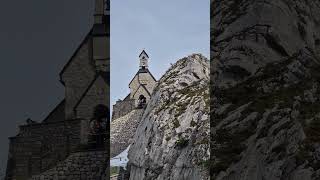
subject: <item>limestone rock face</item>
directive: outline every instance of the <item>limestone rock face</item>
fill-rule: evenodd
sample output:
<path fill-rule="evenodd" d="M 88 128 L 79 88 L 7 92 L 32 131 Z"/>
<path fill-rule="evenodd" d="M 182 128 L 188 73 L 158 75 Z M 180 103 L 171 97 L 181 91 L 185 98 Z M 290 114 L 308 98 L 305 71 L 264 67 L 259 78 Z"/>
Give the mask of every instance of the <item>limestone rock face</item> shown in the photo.
<path fill-rule="evenodd" d="M 143 109 L 137 109 L 132 111 L 126 115 L 116 119 L 112 120 L 111 124 L 110 135 L 110 152 L 111 157 L 113 157 L 117 155 L 123 151 L 132 143 L 134 134 L 139 123 L 142 115 L 143 113 Z"/>
<path fill-rule="evenodd" d="M 147 106 L 134 137 L 134 142 L 129 151 L 129 162 L 131 170 L 130 175 L 130 180 L 141 180 L 145 179 L 162 180 L 195 180 L 208 179 L 208 170 L 207 166 L 210 154 L 209 151 L 209 136 L 210 132 L 209 117 L 209 61 L 203 56 L 199 54 L 193 54 L 180 60 L 170 68 L 160 80 L 152 95 L 151 99 Z"/>
<path fill-rule="evenodd" d="M 309 0 L 271 0 L 265 1 L 243 0 L 227 0 L 225 1 L 212 1 L 212 9 L 211 13 L 212 21 L 211 77 L 212 84 L 211 129 L 212 148 L 211 155 L 211 178 L 219 180 L 264 180 L 268 179 L 277 180 L 315 180 L 320 178 L 320 72 L 320 2 Z"/>

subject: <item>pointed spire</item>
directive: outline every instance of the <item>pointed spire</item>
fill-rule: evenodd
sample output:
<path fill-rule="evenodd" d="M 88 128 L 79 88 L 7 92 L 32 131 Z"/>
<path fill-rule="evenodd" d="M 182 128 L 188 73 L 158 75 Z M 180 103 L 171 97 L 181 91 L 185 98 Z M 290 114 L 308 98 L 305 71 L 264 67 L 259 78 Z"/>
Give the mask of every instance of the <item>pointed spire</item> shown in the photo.
<path fill-rule="evenodd" d="M 142 51 L 139 56 L 140 57 L 142 57 L 144 55 L 149 58 L 148 54 L 146 52 L 144 47 Z"/>

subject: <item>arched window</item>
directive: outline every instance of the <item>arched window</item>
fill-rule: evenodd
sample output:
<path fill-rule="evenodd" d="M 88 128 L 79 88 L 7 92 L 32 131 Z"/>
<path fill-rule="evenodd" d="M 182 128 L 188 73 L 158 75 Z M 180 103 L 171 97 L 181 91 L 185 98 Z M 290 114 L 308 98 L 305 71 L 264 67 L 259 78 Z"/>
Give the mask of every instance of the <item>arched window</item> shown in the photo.
<path fill-rule="evenodd" d="M 92 148 L 103 148 L 106 140 L 106 137 L 109 125 L 109 108 L 104 105 L 100 104 L 94 108 L 93 117 L 90 122 L 90 133 L 89 138 L 90 143 L 92 146 Z"/>
<path fill-rule="evenodd" d="M 93 118 L 100 119 L 104 119 L 108 118 L 109 114 L 109 108 L 102 104 L 98 104 L 94 109 L 93 116 Z"/>
<path fill-rule="evenodd" d="M 144 95 L 140 95 L 138 101 L 138 108 L 140 109 L 145 107 L 146 105 L 146 97 Z"/>

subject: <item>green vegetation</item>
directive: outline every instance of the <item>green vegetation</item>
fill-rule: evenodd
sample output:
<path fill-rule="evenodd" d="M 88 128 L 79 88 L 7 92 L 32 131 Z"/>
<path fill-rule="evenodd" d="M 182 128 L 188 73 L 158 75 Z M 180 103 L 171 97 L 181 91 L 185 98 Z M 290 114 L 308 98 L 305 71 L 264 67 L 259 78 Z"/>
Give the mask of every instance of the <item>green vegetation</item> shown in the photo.
<path fill-rule="evenodd" d="M 173 122 L 174 128 L 176 128 L 180 127 L 180 123 L 179 123 L 178 119 L 175 118 Z"/>
<path fill-rule="evenodd" d="M 189 140 L 182 137 L 179 137 L 181 138 L 177 140 L 176 143 L 176 148 L 177 146 L 180 150 L 181 149 L 187 146 L 189 142 Z"/>
<path fill-rule="evenodd" d="M 196 122 L 192 120 L 190 123 L 191 128 L 192 127 L 194 127 L 198 124 Z"/>
<path fill-rule="evenodd" d="M 117 175 L 119 172 L 119 168 L 117 167 L 111 167 L 110 170 L 110 175 L 112 176 L 113 175 Z"/>
<path fill-rule="evenodd" d="M 203 160 L 201 161 L 196 165 L 200 166 L 204 167 L 202 168 L 209 169 L 210 167 L 210 163 L 211 163 L 210 159 L 206 160 Z"/>
<path fill-rule="evenodd" d="M 171 139 L 170 135 L 169 137 L 168 135 L 165 139 L 166 141 L 170 141 Z"/>
<path fill-rule="evenodd" d="M 175 113 L 174 117 L 176 118 L 183 114 L 187 109 L 187 108 L 189 104 L 190 100 L 182 103 L 178 103 L 176 109 L 175 108 Z"/>
<path fill-rule="evenodd" d="M 196 144 L 209 144 L 210 142 L 208 136 L 204 136 L 202 140 L 198 143 Z"/>
<path fill-rule="evenodd" d="M 179 71 L 174 71 L 172 72 L 165 77 L 163 78 L 165 79 L 161 79 L 161 82 L 166 82 L 171 78 L 172 78 L 176 77 L 179 73 Z"/>

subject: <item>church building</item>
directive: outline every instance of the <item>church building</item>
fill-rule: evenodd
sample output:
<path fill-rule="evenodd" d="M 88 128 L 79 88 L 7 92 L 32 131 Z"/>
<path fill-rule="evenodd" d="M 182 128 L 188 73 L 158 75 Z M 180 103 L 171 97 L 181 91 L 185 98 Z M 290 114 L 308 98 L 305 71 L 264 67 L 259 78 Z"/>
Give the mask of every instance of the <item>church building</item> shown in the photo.
<path fill-rule="evenodd" d="M 118 100 L 114 106 L 113 105 L 113 110 L 112 119 L 116 119 L 127 114 L 136 108 L 144 108 L 147 102 L 150 100 L 153 90 L 157 83 L 157 81 L 149 70 L 149 55 L 147 54 L 145 50 L 144 50 L 140 53 L 139 58 L 139 68 L 137 72 L 132 79 L 129 84 L 130 92 L 123 100 Z"/>
<path fill-rule="evenodd" d="M 10 142 L 6 174 L 6 180 L 12 180 L 17 179 L 21 180 L 28 179 L 36 175 L 49 173 L 57 164 L 66 166 L 64 169 L 71 171 L 64 162 L 68 158 L 68 163 L 77 153 L 81 152 L 83 158 L 92 158 L 91 151 L 95 151 L 101 159 L 100 163 L 108 163 L 108 153 L 105 148 L 97 150 L 91 144 L 97 143 L 91 141 L 93 135 L 91 129 L 92 122 L 100 122 L 109 120 L 109 99 L 110 71 L 109 67 L 110 57 L 110 17 L 109 0 L 95 0 L 95 6 L 93 20 L 93 25 L 91 29 L 75 51 L 60 73 L 60 81 L 65 89 L 65 97 L 48 115 L 45 119 L 38 121 L 28 119 L 25 124 L 19 126 L 19 133 L 15 136 L 9 138 Z M 97 178 L 103 176 L 95 172 L 80 172 L 89 176 L 84 179 Z M 101 164 L 99 172 L 103 173 L 107 164 Z M 104 146 L 108 148 L 109 144 L 99 141 Z M 72 172 L 64 172 L 64 175 L 68 174 L 72 174 Z M 107 124 L 104 131 L 108 131 Z M 104 136 L 105 142 L 109 139 Z M 80 169 L 88 169 L 86 166 Z M 107 136 L 109 132 L 104 132 Z M 102 123 L 108 124 L 107 121 Z M 96 161 L 94 165 L 98 165 Z M 92 165 L 89 162 L 88 166 Z M 75 169 L 73 171 L 80 171 Z"/>

